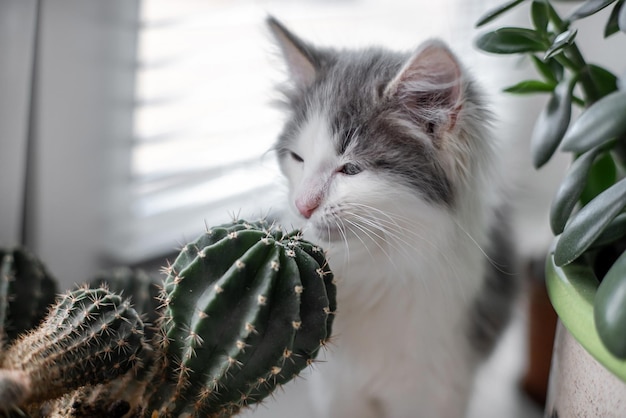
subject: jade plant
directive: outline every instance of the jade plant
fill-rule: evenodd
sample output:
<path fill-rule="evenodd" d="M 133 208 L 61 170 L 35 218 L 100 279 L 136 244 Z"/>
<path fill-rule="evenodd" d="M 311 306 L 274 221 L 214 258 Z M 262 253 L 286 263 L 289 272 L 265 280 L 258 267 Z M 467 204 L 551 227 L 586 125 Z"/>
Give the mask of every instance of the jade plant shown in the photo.
<path fill-rule="evenodd" d="M 489 53 L 526 55 L 537 70 L 537 77 L 530 80 L 524 80 L 504 90 L 516 94 L 547 94 L 550 98 L 535 124 L 531 140 L 531 154 L 533 163 L 537 169 L 549 161 L 557 150 L 571 154 L 573 160 L 551 204 L 550 225 L 556 237 L 553 253 L 548 262 L 565 269 L 569 266 L 587 266 L 600 280 L 593 302 L 595 324 L 599 336 L 607 349 L 618 358 L 626 359 L 626 231 L 626 90 L 625 79 L 620 78 L 601 65 L 587 61 L 576 42 L 581 35 L 575 27 L 578 22 L 606 8 L 610 8 L 603 35 L 607 38 L 626 31 L 626 6 L 624 0 L 589 0 L 582 3 L 566 16 L 562 16 L 552 2 L 547 0 L 514 0 L 489 11 L 476 23 L 479 27 L 499 18 L 513 8 L 528 6 L 531 19 L 530 27 L 501 27 L 484 33 L 477 38 L 476 47 Z M 574 119 L 572 110 L 575 106 L 580 109 L 579 116 Z"/>
<path fill-rule="evenodd" d="M 0 360 L 0 415 L 10 416 L 119 418 L 124 417 L 197 417 L 224 418 L 237 414 L 241 409 L 259 402 L 293 378 L 313 362 L 318 352 L 329 341 L 336 304 L 333 277 L 322 249 L 303 239 L 299 231 L 287 232 L 264 221 L 250 223 L 242 220 L 210 229 L 183 248 L 173 263 L 164 268 L 166 275 L 156 295 L 154 281 L 144 274 L 125 269 L 98 275 L 89 283 L 63 295 L 49 309 L 47 315 L 37 327 L 22 333 L 3 350 Z M 3 265 L 3 277 L 10 270 Z M 153 321 L 152 325 L 144 324 L 143 319 Z"/>

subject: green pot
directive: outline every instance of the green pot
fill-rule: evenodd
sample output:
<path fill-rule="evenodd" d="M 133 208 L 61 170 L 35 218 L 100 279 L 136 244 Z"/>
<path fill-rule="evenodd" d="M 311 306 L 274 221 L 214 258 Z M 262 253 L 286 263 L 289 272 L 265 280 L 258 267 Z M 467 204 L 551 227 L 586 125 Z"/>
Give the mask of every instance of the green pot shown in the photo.
<path fill-rule="evenodd" d="M 585 349 L 589 354 L 621 380 L 626 382 L 626 360 L 619 359 L 609 352 L 601 341 L 596 329 L 594 321 L 593 303 L 599 282 L 589 265 L 576 262 L 560 268 L 554 264 L 553 256 L 547 258 L 546 273 L 546 280 L 549 297 L 562 323 L 572 335 Z"/>
<path fill-rule="evenodd" d="M 545 414 L 545 418 L 586 417 L 623 418 L 626 410 L 626 361 L 617 358 L 607 351 L 600 339 L 594 323 L 593 302 L 599 283 L 590 266 L 582 263 L 576 263 L 563 267 L 556 266 L 551 255 L 547 260 L 546 279 L 548 293 L 559 318 L 554 344 Z"/>

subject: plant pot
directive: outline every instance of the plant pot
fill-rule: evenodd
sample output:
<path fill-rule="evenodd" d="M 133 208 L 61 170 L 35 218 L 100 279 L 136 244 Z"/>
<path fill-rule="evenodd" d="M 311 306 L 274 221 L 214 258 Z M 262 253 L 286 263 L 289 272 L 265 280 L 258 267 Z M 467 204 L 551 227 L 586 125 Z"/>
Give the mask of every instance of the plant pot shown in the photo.
<path fill-rule="evenodd" d="M 555 266 L 553 257 L 549 255 L 546 267 L 546 283 L 551 301 L 559 317 L 559 321 L 554 345 L 546 410 L 546 417 L 624 417 L 626 412 L 626 361 L 617 358 L 607 351 L 600 339 L 595 327 L 593 313 L 593 301 L 599 283 L 590 266 L 583 263 L 575 263 L 562 267 Z"/>

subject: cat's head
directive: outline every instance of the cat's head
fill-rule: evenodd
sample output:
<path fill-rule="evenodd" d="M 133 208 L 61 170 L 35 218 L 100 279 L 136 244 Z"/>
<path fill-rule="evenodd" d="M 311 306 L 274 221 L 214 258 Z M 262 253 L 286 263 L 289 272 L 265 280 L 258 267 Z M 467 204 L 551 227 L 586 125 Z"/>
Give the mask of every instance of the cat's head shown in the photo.
<path fill-rule="evenodd" d="M 433 40 L 423 43 L 414 53 L 404 54 L 377 48 L 358 50 L 337 50 L 313 47 L 293 34 L 271 16 L 268 23 L 286 62 L 290 81 L 284 91 L 288 119 L 276 145 L 280 166 L 289 183 L 291 207 L 321 238 L 342 239 L 354 235 L 377 235 L 411 215 L 406 212 L 432 211 L 439 214 L 457 210 L 463 195 L 478 173 L 476 169 L 486 160 L 488 149 L 484 139 L 488 117 L 471 81 L 455 56 L 441 41 Z"/>

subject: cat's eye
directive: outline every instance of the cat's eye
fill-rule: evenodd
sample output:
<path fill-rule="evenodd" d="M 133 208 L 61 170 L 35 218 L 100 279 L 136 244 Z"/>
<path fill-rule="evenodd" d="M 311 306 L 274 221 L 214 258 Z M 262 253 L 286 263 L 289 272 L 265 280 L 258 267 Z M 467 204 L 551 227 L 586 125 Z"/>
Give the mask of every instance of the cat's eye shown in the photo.
<path fill-rule="evenodd" d="M 338 171 L 344 174 L 349 175 L 355 175 L 361 172 L 362 170 L 359 166 L 353 163 L 347 163 L 340 167 Z"/>
<path fill-rule="evenodd" d="M 291 158 L 298 162 L 302 162 L 304 161 L 302 157 L 299 156 L 299 155 L 292 151 L 290 151 L 290 154 Z"/>

